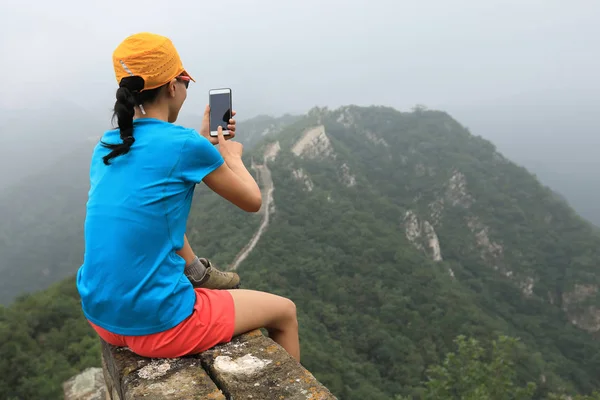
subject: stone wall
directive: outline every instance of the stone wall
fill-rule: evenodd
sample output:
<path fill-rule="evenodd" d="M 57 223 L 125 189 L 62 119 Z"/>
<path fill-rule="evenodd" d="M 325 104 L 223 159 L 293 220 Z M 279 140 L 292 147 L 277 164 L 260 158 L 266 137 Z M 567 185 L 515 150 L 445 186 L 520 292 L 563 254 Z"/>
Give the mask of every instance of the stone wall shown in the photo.
<path fill-rule="evenodd" d="M 264 336 L 259 329 L 234 338 L 230 343 L 217 346 L 199 355 L 170 359 L 151 359 L 140 357 L 126 348 L 117 348 L 102 341 L 102 369 L 88 369 L 64 383 L 65 400 L 124 400 L 143 399 L 147 400 L 170 399 L 199 399 L 228 400 L 250 399 L 259 400 L 282 399 L 299 400 L 332 400 L 336 398 L 303 367 L 284 350 L 270 339 Z"/>

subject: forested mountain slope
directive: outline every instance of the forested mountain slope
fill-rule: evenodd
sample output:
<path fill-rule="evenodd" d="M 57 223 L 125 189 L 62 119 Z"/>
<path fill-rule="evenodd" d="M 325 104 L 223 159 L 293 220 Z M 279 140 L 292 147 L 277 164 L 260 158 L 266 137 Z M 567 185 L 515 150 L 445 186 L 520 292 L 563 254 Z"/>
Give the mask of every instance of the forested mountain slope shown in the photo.
<path fill-rule="evenodd" d="M 600 236 L 584 221 L 525 170 L 505 159 L 489 142 L 473 136 L 444 112 L 419 110 L 405 114 L 386 107 L 349 107 L 332 111 L 316 109 L 275 139 L 280 152 L 270 166 L 274 182 L 274 213 L 270 227 L 240 271 L 258 288 L 280 290 L 296 300 L 302 313 L 310 367 L 326 375 L 325 382 L 347 397 L 360 398 L 355 390 L 388 393 L 412 386 L 420 380 L 423 368 L 449 349 L 450 340 L 460 333 L 489 338 L 499 332 L 521 337 L 530 349 L 521 365 L 520 376 L 541 383 L 540 388 L 570 387 L 585 391 L 600 385 L 596 372 L 600 369 L 599 345 L 592 338 L 600 329 L 598 298 Z"/>
<path fill-rule="evenodd" d="M 487 343 L 501 334 L 522 338 L 516 366 L 518 383 L 536 382 L 536 399 L 548 398 L 548 392 L 587 393 L 600 386 L 600 330 L 599 293 L 600 235 L 530 174 L 500 155 L 491 143 L 472 135 L 444 112 L 419 109 L 406 114 L 386 107 L 348 107 L 331 110 L 316 108 L 278 131 L 267 135 L 245 158 L 254 162 L 254 171 L 268 169 L 273 183 L 273 205 L 257 214 L 244 214 L 206 190 L 199 190 L 188 226 L 193 248 L 224 266 L 230 264 L 256 230 L 264 213 L 269 212 L 269 222 L 252 253 L 238 266 L 244 287 L 270 291 L 292 298 L 298 307 L 304 365 L 341 399 L 388 399 L 398 395 L 419 398 L 427 367 L 441 363 L 445 354 L 454 349 L 453 339 L 462 333 Z M 71 300 L 64 304 L 65 315 L 77 315 Z M 15 315 L 3 322 L 7 333 L 17 323 Z M 87 355 L 90 347 L 84 342 L 79 350 Z M 82 365 L 74 355 L 72 365 Z M 32 340 L 45 336 L 37 331 Z"/>

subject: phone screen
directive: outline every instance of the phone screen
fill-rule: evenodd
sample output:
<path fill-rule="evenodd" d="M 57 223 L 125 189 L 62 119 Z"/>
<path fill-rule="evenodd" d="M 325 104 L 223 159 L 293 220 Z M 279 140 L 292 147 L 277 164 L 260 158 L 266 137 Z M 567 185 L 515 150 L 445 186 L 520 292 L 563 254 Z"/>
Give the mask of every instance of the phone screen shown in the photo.
<path fill-rule="evenodd" d="M 216 133 L 219 125 L 223 127 L 223 131 L 227 131 L 227 126 L 231 117 L 232 112 L 231 107 L 231 92 L 228 90 L 222 89 L 224 90 L 216 90 L 212 93 L 210 93 L 210 131 Z"/>

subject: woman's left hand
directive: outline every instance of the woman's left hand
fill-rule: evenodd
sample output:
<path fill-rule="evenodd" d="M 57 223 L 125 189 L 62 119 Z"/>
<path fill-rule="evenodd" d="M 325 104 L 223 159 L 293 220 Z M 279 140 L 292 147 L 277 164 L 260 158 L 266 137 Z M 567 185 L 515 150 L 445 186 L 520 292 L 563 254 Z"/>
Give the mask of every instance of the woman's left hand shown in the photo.
<path fill-rule="evenodd" d="M 210 107 L 211 106 L 207 105 L 204 112 L 200 134 L 205 137 L 214 145 L 218 144 L 218 137 L 210 137 L 210 128 L 209 124 L 210 116 Z M 233 118 L 229 120 L 229 123 L 226 128 L 230 134 L 223 137 L 227 140 L 235 138 L 236 122 Z M 232 110 L 232 117 L 236 115 L 236 111 Z"/>

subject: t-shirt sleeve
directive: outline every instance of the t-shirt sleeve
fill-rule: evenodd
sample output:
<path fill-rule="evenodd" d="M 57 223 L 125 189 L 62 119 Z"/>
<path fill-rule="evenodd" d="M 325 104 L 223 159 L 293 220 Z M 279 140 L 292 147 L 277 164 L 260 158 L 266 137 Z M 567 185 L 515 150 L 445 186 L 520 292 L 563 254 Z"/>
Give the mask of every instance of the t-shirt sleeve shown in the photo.
<path fill-rule="evenodd" d="M 196 183 L 200 183 L 204 177 L 212 172 L 223 164 L 224 160 L 220 153 L 210 141 L 201 135 L 196 130 L 191 130 L 189 137 L 184 144 L 182 149 L 180 161 L 180 169 L 182 177 L 185 181 Z"/>

